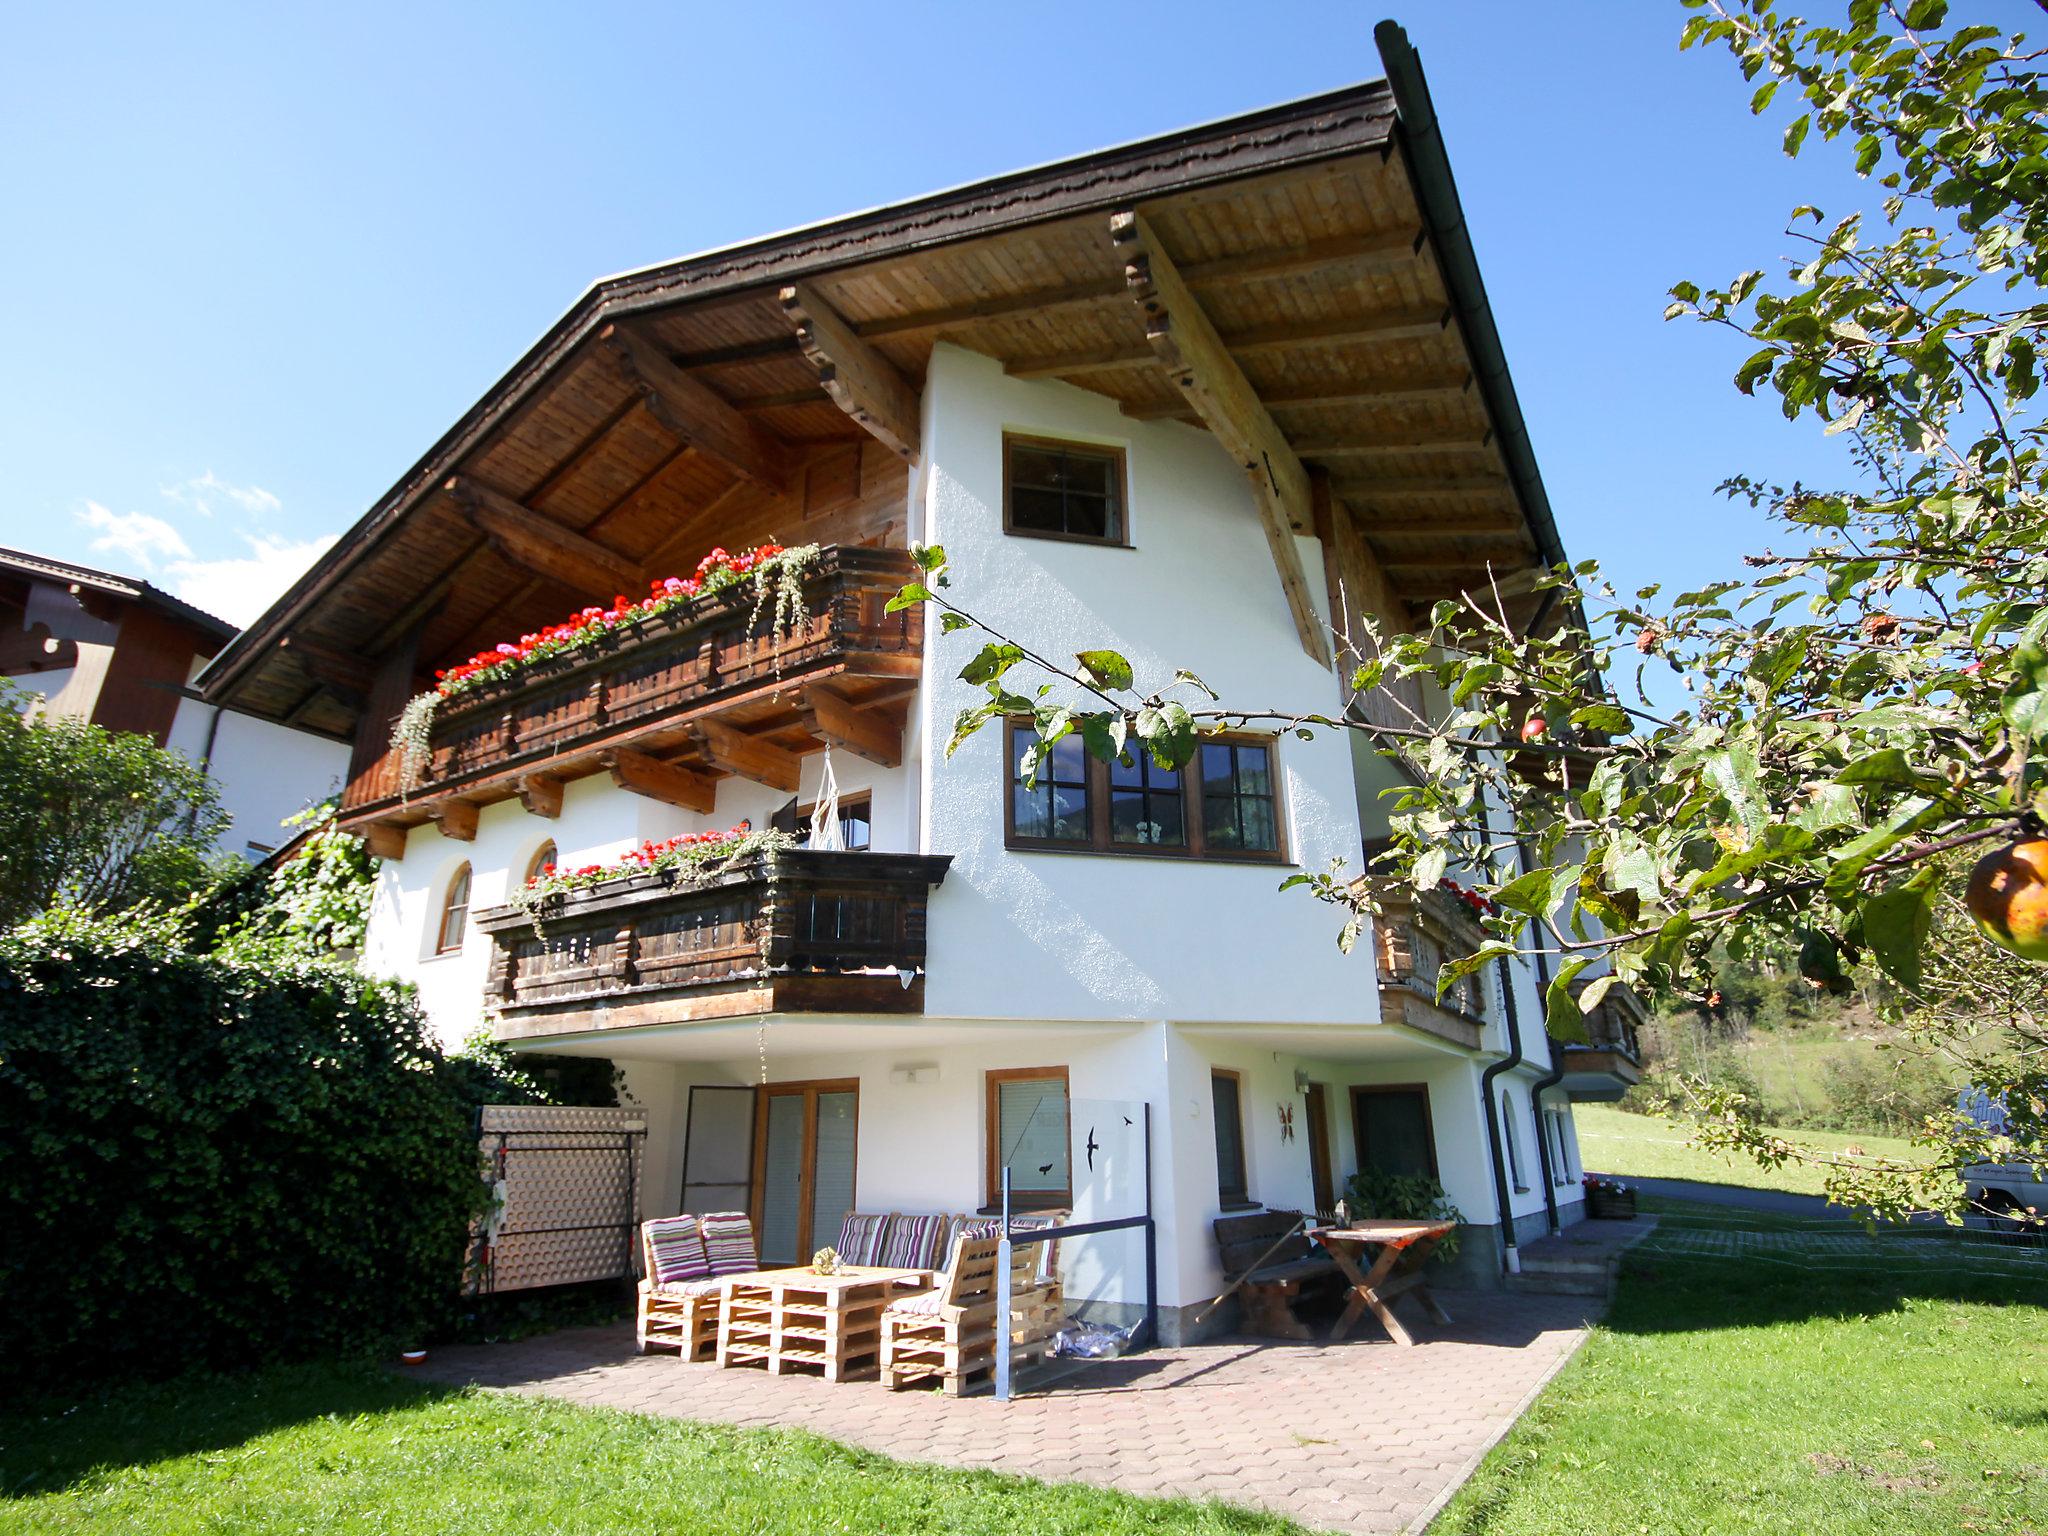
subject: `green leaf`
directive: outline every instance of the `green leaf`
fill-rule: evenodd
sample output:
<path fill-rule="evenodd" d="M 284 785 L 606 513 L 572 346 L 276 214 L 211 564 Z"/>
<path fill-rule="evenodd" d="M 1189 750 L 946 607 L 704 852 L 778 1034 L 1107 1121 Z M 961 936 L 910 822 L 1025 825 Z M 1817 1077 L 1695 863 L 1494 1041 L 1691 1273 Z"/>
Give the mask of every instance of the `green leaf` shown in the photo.
<path fill-rule="evenodd" d="M 1545 1028 L 1550 1038 L 1565 1043 L 1588 1043 L 1589 1037 L 1580 1003 L 1572 994 L 1569 984 L 1592 963 L 1588 958 L 1576 957 L 1563 962 L 1547 987 L 1545 997 Z"/>
<path fill-rule="evenodd" d="M 1783 152 L 1789 157 L 1796 157 L 1808 133 L 1811 123 L 1809 115 L 1802 115 L 1786 129 L 1782 142 Z"/>
<path fill-rule="evenodd" d="M 912 554 L 920 569 L 929 574 L 943 567 L 946 563 L 946 556 L 942 545 L 913 545 Z"/>
<path fill-rule="evenodd" d="M 1936 871 L 1927 867 L 1881 892 L 1864 898 L 1859 907 L 1864 935 L 1879 966 L 1894 979 L 1907 986 L 1918 987 L 1922 977 L 1922 955 L 1933 923 L 1938 882 Z"/>
<path fill-rule="evenodd" d="M 1526 873 L 1493 894 L 1497 904 L 1540 920 L 1547 920 L 1555 911 L 1565 896 L 1577 887 L 1582 871 L 1581 865 L 1538 868 Z"/>
<path fill-rule="evenodd" d="M 1440 965 L 1437 977 L 1437 996 L 1439 1000 L 1458 982 L 1482 970 L 1499 959 L 1514 956 L 1517 952 L 1514 945 L 1500 940 L 1489 940 L 1467 955 L 1447 959 Z"/>
<path fill-rule="evenodd" d="M 1025 657 L 1021 648 L 1010 642 L 991 642 L 963 667 L 959 675 L 963 681 L 979 686 L 995 683 Z"/>
<path fill-rule="evenodd" d="M 972 621 L 960 613 L 949 611 L 943 611 L 940 616 L 941 629 L 943 633 L 952 633 L 972 627 Z"/>
<path fill-rule="evenodd" d="M 899 591 L 888 600 L 885 606 L 885 613 L 894 613 L 931 600 L 932 595 L 922 583 L 913 581 L 904 585 Z"/>
<path fill-rule="evenodd" d="M 1762 832 L 1766 818 L 1758 782 L 1758 765 L 1754 747 L 1746 743 L 1739 743 L 1725 750 L 1709 753 L 1702 761 L 1702 770 L 1727 803 L 1749 840 L 1753 842 Z"/>
<path fill-rule="evenodd" d="M 1867 866 L 1912 834 L 1940 821 L 1947 812 L 1944 803 L 1917 795 L 1905 802 L 1887 822 L 1866 832 L 1838 849 L 1824 882 L 1826 892 L 1838 900 L 1846 900 L 1857 888 Z"/>
<path fill-rule="evenodd" d="M 1133 670 L 1127 659 L 1115 651 L 1099 649 L 1077 652 L 1077 660 L 1089 679 L 1099 687 L 1114 690 L 1129 690 L 1133 683 Z"/>
<path fill-rule="evenodd" d="M 1448 850 L 1440 845 L 1428 848 L 1416 858 L 1411 871 L 1411 883 L 1417 890 L 1433 890 L 1444 877 L 1448 863 Z"/>
<path fill-rule="evenodd" d="M 1568 718 L 1574 727 L 1608 736 L 1622 735 L 1629 731 L 1631 723 L 1630 717 L 1624 709 L 1612 704 L 1594 704 L 1575 710 Z"/>
<path fill-rule="evenodd" d="M 1169 702 L 1157 708 L 1148 707 L 1139 711 L 1134 722 L 1139 737 L 1145 743 L 1155 762 L 1162 768 L 1178 769 L 1192 757 L 1196 734 L 1195 722 L 1185 707 L 1176 702 Z"/>

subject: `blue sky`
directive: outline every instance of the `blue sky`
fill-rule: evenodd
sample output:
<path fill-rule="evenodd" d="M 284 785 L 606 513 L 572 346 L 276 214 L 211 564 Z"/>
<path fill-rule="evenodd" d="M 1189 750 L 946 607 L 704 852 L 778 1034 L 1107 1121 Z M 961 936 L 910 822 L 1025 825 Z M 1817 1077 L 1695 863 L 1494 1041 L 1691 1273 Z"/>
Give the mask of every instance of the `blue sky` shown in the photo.
<path fill-rule="evenodd" d="M 136 573 L 244 622 L 381 493 L 596 276 L 1379 75 L 1370 8 L 1304 4 L 1097 4 L 231 7 L 49 6 L 14 12 L 0 66 L 0 290 L 10 299 L 0 357 L 0 541 Z M 1726 54 L 1678 53 L 1676 0 L 1604 0 L 1561 6 L 1434 0 L 1398 12 L 1423 54 L 1500 326 L 1568 549 L 1602 558 L 1627 585 L 1725 574 L 1766 538 L 1760 516 L 1712 494 L 1727 473 L 1829 475 L 1838 450 L 1729 386 L 1740 342 L 1660 318 L 1669 283 L 1777 263 L 1787 210 L 1804 201 L 1842 210 L 1861 190 L 1817 140 L 1796 166 L 1778 153 L 1780 121 L 1757 122 Z"/>

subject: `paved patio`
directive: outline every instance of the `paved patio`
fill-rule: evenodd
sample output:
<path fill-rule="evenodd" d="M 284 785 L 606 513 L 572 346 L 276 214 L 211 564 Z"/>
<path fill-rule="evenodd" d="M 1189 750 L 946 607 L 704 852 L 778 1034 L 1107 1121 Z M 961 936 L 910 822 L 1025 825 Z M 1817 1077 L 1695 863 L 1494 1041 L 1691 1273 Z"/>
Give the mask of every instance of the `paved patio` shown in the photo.
<path fill-rule="evenodd" d="M 518 1343 L 439 1350 L 419 1373 L 442 1382 L 508 1388 L 587 1404 L 753 1428 L 800 1428 L 893 1457 L 1097 1484 L 1143 1495 L 1222 1499 L 1286 1515 L 1314 1529 L 1379 1533 L 1419 1529 L 1576 1348 L 1598 1303 L 1571 1296 L 1438 1292 L 1455 1323 L 1428 1328 L 1421 1346 L 1401 1350 L 1377 1335 L 1330 1346 L 1235 1340 L 1143 1352 L 1115 1363 L 1054 1362 L 1062 1378 L 1002 1405 L 986 1395 L 949 1400 L 929 1391 L 889 1392 L 874 1382 L 827 1385 L 808 1375 L 772 1378 L 760 1370 L 681 1364 L 672 1354 L 637 1356 L 629 1327 L 570 1330 Z"/>

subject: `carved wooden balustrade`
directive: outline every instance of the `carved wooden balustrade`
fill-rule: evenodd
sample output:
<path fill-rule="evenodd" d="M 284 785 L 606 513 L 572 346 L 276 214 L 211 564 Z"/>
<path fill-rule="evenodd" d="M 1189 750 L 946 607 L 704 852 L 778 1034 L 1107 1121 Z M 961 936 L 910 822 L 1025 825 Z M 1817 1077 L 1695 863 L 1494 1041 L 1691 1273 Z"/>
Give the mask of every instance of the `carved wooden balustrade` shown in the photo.
<path fill-rule="evenodd" d="M 500 1040 L 781 1012 L 921 1013 L 928 895 L 942 881 L 951 856 L 800 850 L 761 854 L 697 884 L 641 873 L 552 899 L 535 914 L 516 904 L 480 912 L 476 923 L 494 942 L 485 999 Z"/>
<path fill-rule="evenodd" d="M 825 682 L 849 695 L 917 676 L 923 631 L 918 607 L 887 614 L 886 602 L 916 571 L 910 555 L 899 550 L 828 547 L 801 576 L 802 604 L 777 629 L 775 587 L 761 599 L 750 581 L 611 632 L 600 641 L 524 668 L 517 675 L 452 696 L 437 709 L 431 731 L 431 759 L 409 793 L 401 790 L 396 752 L 386 752 L 358 771 L 343 798 L 343 820 L 421 821 L 448 797 L 483 803 L 517 794 L 519 777 L 535 771 L 566 779 L 600 770 L 606 750 L 629 744 L 640 751 L 682 741 L 689 723 L 714 716 L 745 725 L 777 725 L 789 714 L 788 702 L 804 684 Z"/>
<path fill-rule="evenodd" d="M 1475 917 L 1454 894 L 1439 889 L 1418 893 L 1406 885 L 1389 882 L 1372 886 L 1380 914 L 1373 927 L 1383 1018 L 1429 1032 L 1469 1048 L 1477 1048 L 1487 1013 L 1487 994 L 1483 972 L 1467 976 L 1452 984 L 1439 999 L 1436 986 L 1444 963 L 1475 952 L 1486 938 Z"/>

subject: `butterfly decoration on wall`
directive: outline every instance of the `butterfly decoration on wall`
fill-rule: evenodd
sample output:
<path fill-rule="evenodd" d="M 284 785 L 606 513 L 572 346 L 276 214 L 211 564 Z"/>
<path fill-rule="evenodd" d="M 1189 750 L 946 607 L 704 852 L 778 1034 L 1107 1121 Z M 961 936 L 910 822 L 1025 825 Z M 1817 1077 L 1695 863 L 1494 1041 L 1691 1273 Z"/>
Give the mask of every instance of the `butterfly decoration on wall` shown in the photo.
<path fill-rule="evenodd" d="M 1291 1143 L 1295 1138 L 1294 1109 L 1291 1103 L 1283 1102 L 1278 1105 L 1281 1130 L 1282 1143 Z"/>

